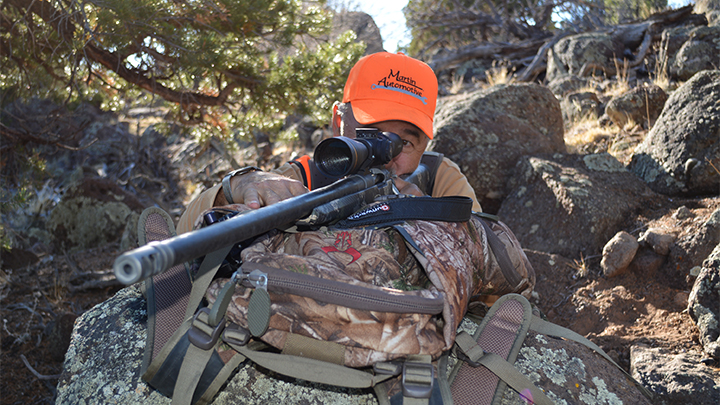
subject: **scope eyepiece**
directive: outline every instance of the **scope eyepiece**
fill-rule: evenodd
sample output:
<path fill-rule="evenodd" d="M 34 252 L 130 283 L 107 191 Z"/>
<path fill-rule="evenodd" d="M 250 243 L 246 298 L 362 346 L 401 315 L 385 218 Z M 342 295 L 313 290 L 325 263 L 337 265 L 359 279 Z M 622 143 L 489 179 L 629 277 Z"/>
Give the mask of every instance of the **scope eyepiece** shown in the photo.
<path fill-rule="evenodd" d="M 396 134 L 372 128 L 357 128 L 355 139 L 341 136 L 323 140 L 317 146 L 314 153 L 314 161 L 319 170 L 328 177 L 342 177 L 364 171 L 372 167 L 380 167 L 388 163 L 403 150 L 402 139 Z"/>

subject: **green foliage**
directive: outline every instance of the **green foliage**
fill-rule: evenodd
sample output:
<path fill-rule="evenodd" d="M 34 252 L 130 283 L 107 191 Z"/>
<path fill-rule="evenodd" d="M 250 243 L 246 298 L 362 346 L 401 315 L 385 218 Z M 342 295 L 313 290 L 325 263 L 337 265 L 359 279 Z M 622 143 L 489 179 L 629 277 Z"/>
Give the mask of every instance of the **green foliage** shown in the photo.
<path fill-rule="evenodd" d="M 615 24 L 649 17 L 652 13 L 660 11 L 668 7 L 668 0 L 604 0 L 606 15 L 606 22 Z"/>
<path fill-rule="evenodd" d="M 0 162 L 2 169 L 2 175 L 0 179 L 0 218 L 0 251 L 10 249 L 13 244 L 13 238 L 8 232 L 5 218 L 27 203 L 31 197 L 31 190 L 37 189 L 43 177 L 46 162 L 35 153 L 27 151 L 25 147 L 20 146 L 12 153 L 4 153 Z"/>
<path fill-rule="evenodd" d="M 201 138 L 215 136 L 227 141 L 235 137 L 246 137 L 255 130 L 276 131 L 286 115 L 293 113 L 310 114 L 320 122 L 328 118 L 327 111 L 342 92 L 342 83 L 352 65 L 360 58 L 364 47 L 348 33 L 332 43 L 320 39 L 329 32 L 331 14 L 323 8 L 324 1 L 274 0 L 89 0 L 81 3 L 71 0 L 15 0 L 1 3 L 0 14 L 5 28 L 0 34 L 0 88 L 18 88 L 22 97 L 36 96 L 71 101 L 93 99 L 101 102 L 103 108 L 116 110 L 147 100 L 147 91 L 172 103 L 177 121 L 188 126 Z"/>

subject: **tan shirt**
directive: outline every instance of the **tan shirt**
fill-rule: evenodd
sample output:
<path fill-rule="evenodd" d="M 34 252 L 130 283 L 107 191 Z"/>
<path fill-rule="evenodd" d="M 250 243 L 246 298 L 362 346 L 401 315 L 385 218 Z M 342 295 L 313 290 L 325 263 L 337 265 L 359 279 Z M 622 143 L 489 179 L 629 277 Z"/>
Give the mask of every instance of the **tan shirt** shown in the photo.
<path fill-rule="evenodd" d="M 443 158 L 436 175 L 432 197 L 455 196 L 465 196 L 470 197 L 473 201 L 473 210 L 478 212 L 483 211 L 476 197 L 474 190 L 456 164 L 447 158 Z M 188 205 L 186 210 L 181 217 L 177 226 L 177 233 L 180 234 L 193 230 L 195 222 L 204 211 L 212 207 L 218 193 L 221 192 L 222 184 L 218 184 L 213 187 L 205 191 Z M 297 165 L 287 163 L 272 172 L 291 178 L 298 180 L 302 180 L 302 175 Z"/>

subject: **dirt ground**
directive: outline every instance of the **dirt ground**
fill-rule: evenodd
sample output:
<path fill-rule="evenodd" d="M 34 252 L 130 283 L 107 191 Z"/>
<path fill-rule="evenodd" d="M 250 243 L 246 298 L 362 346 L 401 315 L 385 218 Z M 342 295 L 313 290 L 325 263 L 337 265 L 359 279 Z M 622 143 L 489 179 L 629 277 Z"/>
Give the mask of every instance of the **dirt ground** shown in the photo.
<path fill-rule="evenodd" d="M 614 278 L 603 278 L 598 257 L 568 259 L 537 252 L 527 252 L 537 272 L 538 305 L 551 321 L 570 328 L 588 337 L 602 347 L 624 367 L 629 369 L 629 351 L 632 344 L 643 343 L 652 347 L 664 347 L 675 353 L 688 351 L 701 352 L 697 329 L 685 310 L 693 279 L 686 275 L 690 269 L 675 262 L 684 259 L 677 254 L 668 258 L 663 266 L 652 270 L 635 270 Z M 2 339 L 0 396 L 2 404 L 36 404 L 53 403 L 57 376 L 62 371 L 62 360 L 75 317 L 113 295 L 120 287 L 113 282 L 111 272 L 112 264 L 119 253 L 119 246 L 109 245 L 104 247 L 70 255 L 42 257 L 39 262 L 0 274 L 0 296 L 2 300 Z M 635 235 L 649 227 L 662 227 L 676 231 L 679 239 L 698 232 L 699 227 L 712 212 L 720 207 L 720 197 L 705 199 L 667 201 L 658 208 L 628 223 L 627 230 Z M 676 219 L 674 214 L 680 206 L 688 207 L 692 215 L 685 219 Z"/>

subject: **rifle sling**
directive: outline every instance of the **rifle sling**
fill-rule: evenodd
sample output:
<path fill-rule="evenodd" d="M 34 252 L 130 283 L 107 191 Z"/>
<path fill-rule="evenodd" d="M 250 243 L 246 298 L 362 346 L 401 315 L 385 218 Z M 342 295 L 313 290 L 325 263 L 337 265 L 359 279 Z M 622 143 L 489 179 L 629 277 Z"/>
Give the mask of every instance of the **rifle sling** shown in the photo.
<path fill-rule="evenodd" d="M 337 226 L 350 228 L 381 224 L 392 224 L 410 220 L 442 221 L 447 222 L 465 222 L 469 220 L 472 214 L 472 198 L 460 196 L 436 197 L 415 197 L 409 196 L 386 200 L 368 207 L 339 222 Z"/>

